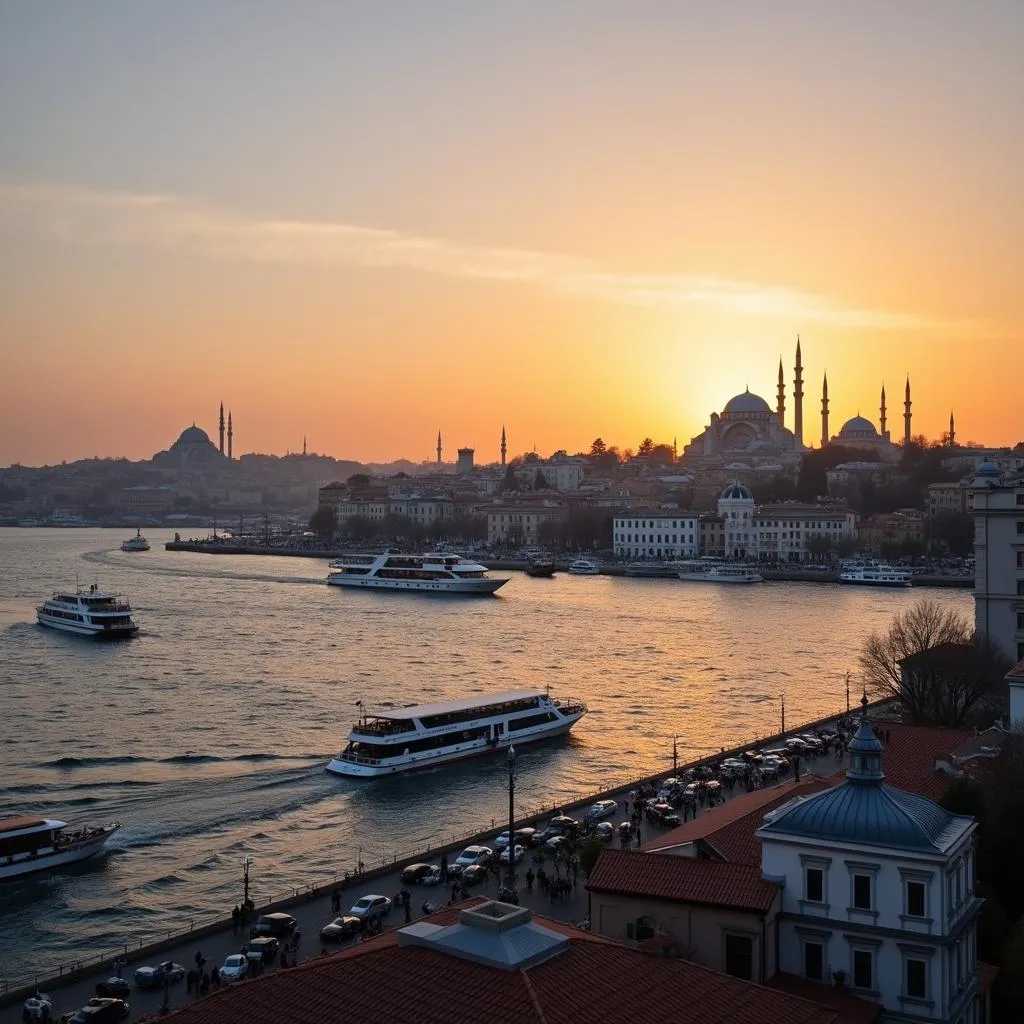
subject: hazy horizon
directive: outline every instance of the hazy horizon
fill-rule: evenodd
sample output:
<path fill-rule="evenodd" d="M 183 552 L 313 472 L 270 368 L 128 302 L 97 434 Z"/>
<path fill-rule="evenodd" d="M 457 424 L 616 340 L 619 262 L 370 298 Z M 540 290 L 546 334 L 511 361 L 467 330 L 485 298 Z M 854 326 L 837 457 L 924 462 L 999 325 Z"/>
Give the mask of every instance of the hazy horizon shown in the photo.
<path fill-rule="evenodd" d="M 432 461 L 438 428 L 449 452 L 466 445 L 490 462 L 505 424 L 511 453 L 587 450 L 594 437 L 632 449 L 646 436 L 682 447 L 746 386 L 774 405 L 779 356 L 785 366 L 787 426 L 792 426 L 794 345 L 802 337 L 805 443 L 819 444 L 821 377 L 828 371 L 831 434 L 858 413 L 877 423 L 879 390 L 885 383 L 891 434 L 902 437 L 903 381 L 911 375 L 914 433 L 938 438 L 955 412 L 958 439 L 1008 447 L 1023 439 L 1017 394 L 1024 358 L 1024 207 L 1019 194 L 1024 155 L 1024 5 L 1008 0 L 908 0 L 900 5 L 813 0 L 669 6 L 657 0 L 492 4 L 464 1 L 360 3 L 127 4 L 101 0 L 59 9 L 0 0 L 0 355 L 0 463 L 51 464 L 99 455 L 151 458 L 194 421 L 215 440 L 220 400 L 234 413 L 235 454 L 310 449 L 361 462 Z"/>

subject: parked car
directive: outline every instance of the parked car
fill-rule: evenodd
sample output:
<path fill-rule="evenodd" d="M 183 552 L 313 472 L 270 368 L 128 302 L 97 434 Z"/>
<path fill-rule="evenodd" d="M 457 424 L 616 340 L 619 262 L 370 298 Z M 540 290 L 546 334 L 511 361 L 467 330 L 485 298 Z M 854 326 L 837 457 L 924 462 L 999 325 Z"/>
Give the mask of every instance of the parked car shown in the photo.
<path fill-rule="evenodd" d="M 267 935 L 279 938 L 290 935 L 295 929 L 297 922 L 295 918 L 285 913 L 278 912 L 261 916 L 257 921 L 255 928 L 257 935 Z"/>
<path fill-rule="evenodd" d="M 531 827 L 523 827 L 515 830 L 515 838 L 517 843 L 524 846 L 532 845 L 537 830 Z"/>
<path fill-rule="evenodd" d="M 569 849 L 569 839 L 564 835 L 556 835 L 545 842 L 545 849 L 553 853 L 558 853 Z"/>
<path fill-rule="evenodd" d="M 128 981 L 118 976 L 113 976 L 96 984 L 96 996 L 102 997 L 125 998 L 130 992 L 130 986 Z"/>
<path fill-rule="evenodd" d="M 577 820 L 565 815 L 558 815 L 549 820 L 548 827 L 557 829 L 562 835 L 579 829 L 579 823 Z"/>
<path fill-rule="evenodd" d="M 390 911 L 392 906 L 392 900 L 385 896 L 377 894 L 370 894 L 361 898 L 350 908 L 349 915 L 364 921 L 385 917 Z"/>
<path fill-rule="evenodd" d="M 563 835 L 561 830 L 549 826 L 535 832 L 530 841 L 531 845 L 536 846 L 543 846 L 552 838 Z"/>
<path fill-rule="evenodd" d="M 525 853 L 525 848 L 517 843 L 514 847 L 514 862 L 518 863 L 523 857 Z M 507 847 L 499 853 L 499 861 L 504 864 L 509 864 L 509 848 Z"/>
<path fill-rule="evenodd" d="M 617 808 L 617 803 L 615 800 L 607 799 L 595 802 L 586 812 L 586 817 L 591 820 L 598 820 L 614 814 Z"/>
<path fill-rule="evenodd" d="M 168 981 L 174 983 L 182 980 L 186 974 L 184 966 L 169 961 L 159 963 L 156 967 L 145 966 L 137 968 L 134 973 L 135 984 L 139 988 L 156 988 Z"/>
<path fill-rule="evenodd" d="M 449 868 L 450 873 L 456 876 L 460 875 L 466 867 L 473 865 L 488 866 L 491 862 L 493 854 L 490 848 L 478 845 L 473 845 L 464 849 Z"/>
<path fill-rule="evenodd" d="M 485 882 L 488 876 L 488 868 L 483 865 L 469 865 L 462 871 L 461 878 L 462 884 L 468 887 Z"/>
<path fill-rule="evenodd" d="M 117 998 L 109 998 L 97 997 L 92 999 L 84 1006 L 72 1013 L 64 1014 L 61 1019 L 64 1024 L 109 1024 L 123 1020 L 130 1015 L 130 1007 L 125 1001 Z"/>
<path fill-rule="evenodd" d="M 622 821 L 617 827 L 617 831 L 620 836 L 630 837 L 634 832 L 635 828 L 631 821 Z"/>
<path fill-rule="evenodd" d="M 52 1020 L 52 1002 L 50 996 L 44 993 L 37 992 L 24 1001 L 22 1017 L 23 1021 L 42 1020 Z"/>
<path fill-rule="evenodd" d="M 222 981 L 227 982 L 244 979 L 247 976 L 249 968 L 249 961 L 247 955 L 237 954 L 232 954 L 227 957 L 219 970 L 219 974 Z"/>
<path fill-rule="evenodd" d="M 602 841 L 610 841 L 613 837 L 615 833 L 614 825 L 610 822 L 606 821 L 602 821 L 597 824 L 594 831 L 595 837 Z"/>
<path fill-rule="evenodd" d="M 245 955 L 250 963 L 259 962 L 266 964 L 272 963 L 278 952 L 279 942 L 277 937 L 265 935 L 252 938 L 247 945 Z"/>
<path fill-rule="evenodd" d="M 346 915 L 334 919 L 320 930 L 320 939 L 325 942 L 340 942 L 354 935 L 362 929 L 362 920 L 357 917 Z"/>
<path fill-rule="evenodd" d="M 417 863 L 406 866 L 402 871 L 400 877 L 403 884 L 438 885 L 441 881 L 441 872 L 439 866 L 425 863 Z"/>

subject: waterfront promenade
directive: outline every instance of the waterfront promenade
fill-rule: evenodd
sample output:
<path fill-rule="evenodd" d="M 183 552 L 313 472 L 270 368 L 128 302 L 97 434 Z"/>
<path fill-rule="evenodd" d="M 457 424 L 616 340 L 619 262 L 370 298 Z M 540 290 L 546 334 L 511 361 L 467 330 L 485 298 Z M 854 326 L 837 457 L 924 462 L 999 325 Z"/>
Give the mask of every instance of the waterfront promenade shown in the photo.
<path fill-rule="evenodd" d="M 450 845 L 423 852 L 374 870 L 368 868 L 360 877 L 319 886 L 301 886 L 286 897 L 257 909 L 240 931 L 234 931 L 228 907 L 224 919 L 138 948 L 128 947 L 119 951 L 129 961 L 122 974 L 130 983 L 135 967 L 171 960 L 188 968 L 193 965 L 198 951 L 206 958 L 206 969 L 223 964 L 225 957 L 239 951 L 248 936 L 248 928 L 259 914 L 281 909 L 296 918 L 301 936 L 299 961 L 344 947 L 320 944 L 319 930 L 335 916 L 331 910 L 332 892 L 340 890 L 342 915 L 364 894 L 379 894 L 394 898 L 401 889 L 400 870 L 405 864 L 421 860 L 436 863 L 444 851 L 450 863 L 462 848 L 476 841 L 487 844 L 508 825 L 496 822 L 494 826 Z M 63 965 L 59 976 L 37 977 L 38 989 L 49 994 L 57 1014 L 83 1006 L 95 993 L 95 984 L 113 974 L 114 950 L 104 960 L 84 949 L 80 962 Z M 588 896 L 582 871 L 568 897 L 554 900 L 535 885 L 529 893 L 523 879 L 528 868 L 538 869 L 533 860 L 536 851 L 530 850 L 518 866 L 518 887 L 522 904 L 550 917 L 572 923 L 588 917 Z M 611 790 L 587 795 L 576 802 L 562 804 L 558 809 L 578 818 L 595 799 L 614 798 L 620 807 L 611 822 L 624 821 L 623 802 L 637 784 L 665 778 L 673 772 L 670 765 L 656 775 L 623 783 Z M 13 1024 L 21 1019 L 22 1003 L 33 987 L 29 979 L 0 980 L 0 1024 Z M 452 894 L 447 887 L 407 886 L 411 894 L 410 920 L 421 918 L 423 901 L 446 904 Z M 131 985 L 132 1020 L 159 1009 L 164 1000 L 164 990 L 142 991 Z M 839 761 L 831 754 L 801 759 L 800 772 L 828 776 L 845 767 L 846 761 Z M 832 725 L 840 714 L 817 722 L 801 725 L 783 735 L 760 739 L 760 747 L 769 747 L 799 733 Z M 196 997 L 187 995 L 184 981 L 171 986 L 169 994 L 171 1008 L 179 1007 Z M 496 897 L 500 882 L 493 872 L 485 885 L 471 888 L 469 894 Z M 679 770 L 740 753 L 754 744 L 749 743 L 713 756 L 679 766 Z M 395 907 L 386 922 L 387 927 L 402 927 L 405 922 L 403 909 Z M 644 843 L 665 831 L 645 822 L 641 827 L 641 838 Z M 546 816 L 532 813 L 517 819 L 517 827 L 546 821 Z M 746 791 L 740 786 L 724 795 L 727 800 Z M 543 863 L 549 876 L 553 871 L 553 861 L 547 856 Z M 716 814 L 715 808 L 697 810 L 699 815 Z M 240 865 L 238 903 L 242 900 Z M 17 942 L 17 936 L 5 936 L 5 941 Z M 619 849 L 618 837 L 608 845 Z M 793 778 L 790 771 L 781 781 Z"/>

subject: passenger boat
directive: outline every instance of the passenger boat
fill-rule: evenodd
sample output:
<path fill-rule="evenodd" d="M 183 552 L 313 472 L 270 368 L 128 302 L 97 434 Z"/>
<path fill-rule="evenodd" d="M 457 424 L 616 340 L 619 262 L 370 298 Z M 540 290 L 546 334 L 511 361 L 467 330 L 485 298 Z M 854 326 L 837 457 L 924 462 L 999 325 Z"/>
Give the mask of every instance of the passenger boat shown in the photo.
<path fill-rule="evenodd" d="M 630 562 L 623 568 L 624 576 L 636 578 L 668 578 L 673 579 L 677 577 L 679 572 L 679 563 L 665 562 Z"/>
<path fill-rule="evenodd" d="M 135 536 L 121 543 L 121 550 L 125 552 L 138 552 L 150 550 L 150 545 L 146 538 L 141 535 L 141 531 L 139 528 Z"/>
<path fill-rule="evenodd" d="M 104 844 L 122 825 L 116 822 L 101 827 L 83 828 L 68 834 L 66 822 L 25 815 L 0 817 L 0 881 L 55 868 L 93 856 L 101 851 Z"/>
<path fill-rule="evenodd" d="M 580 558 L 569 564 L 568 571 L 570 574 L 579 575 L 599 575 L 601 571 L 600 566 L 596 563 L 587 559 Z"/>
<path fill-rule="evenodd" d="M 527 576 L 538 578 L 551 578 L 555 574 L 556 568 L 554 561 L 550 559 L 543 558 L 539 558 L 532 561 L 525 571 Z"/>
<path fill-rule="evenodd" d="M 364 778 L 380 777 L 456 761 L 566 733 L 588 710 L 582 701 L 553 699 L 545 690 L 522 689 L 441 703 L 416 705 L 378 713 L 364 713 L 348 734 L 346 747 L 327 766 L 328 771 L 341 775 Z"/>
<path fill-rule="evenodd" d="M 689 581 L 734 584 L 750 584 L 764 582 L 763 576 L 748 565 L 729 565 L 718 563 L 708 563 L 698 562 L 684 565 L 678 573 L 678 579 L 685 581 Z"/>
<path fill-rule="evenodd" d="M 889 566 L 881 565 L 855 567 L 842 572 L 839 577 L 839 583 L 857 585 L 891 587 L 912 587 L 912 574 Z"/>
<path fill-rule="evenodd" d="M 492 578 L 488 576 L 486 567 L 453 554 L 436 553 L 421 555 L 394 554 L 386 552 L 380 555 L 358 554 L 344 557 L 330 563 L 331 572 L 326 579 L 327 584 L 360 588 L 485 595 L 492 594 L 507 582 L 507 578 Z"/>
<path fill-rule="evenodd" d="M 79 587 L 74 592 L 59 591 L 37 608 L 37 619 L 40 625 L 80 635 L 114 639 L 133 636 L 139 628 L 132 618 L 130 604 L 122 595 L 100 591 L 95 583 L 87 589 Z"/>

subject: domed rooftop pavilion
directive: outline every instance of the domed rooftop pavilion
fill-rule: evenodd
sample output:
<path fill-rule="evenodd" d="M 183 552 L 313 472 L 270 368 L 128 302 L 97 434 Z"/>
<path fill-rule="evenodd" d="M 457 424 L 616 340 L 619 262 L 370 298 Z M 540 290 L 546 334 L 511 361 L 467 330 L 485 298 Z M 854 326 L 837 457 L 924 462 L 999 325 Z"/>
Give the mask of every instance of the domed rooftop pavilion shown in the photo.
<path fill-rule="evenodd" d="M 723 410 L 722 416 L 748 416 L 754 414 L 771 414 L 772 410 L 766 401 L 762 397 L 750 392 L 748 388 L 744 393 L 735 396 L 727 402 Z"/>
<path fill-rule="evenodd" d="M 742 484 L 736 482 L 727 486 L 722 493 L 719 500 L 732 501 L 730 500 L 754 501 L 753 497 L 750 491 Z"/>
<path fill-rule="evenodd" d="M 879 435 L 873 423 L 862 416 L 858 415 L 850 419 L 841 427 L 839 438 L 858 437 L 866 437 L 877 438 Z"/>

